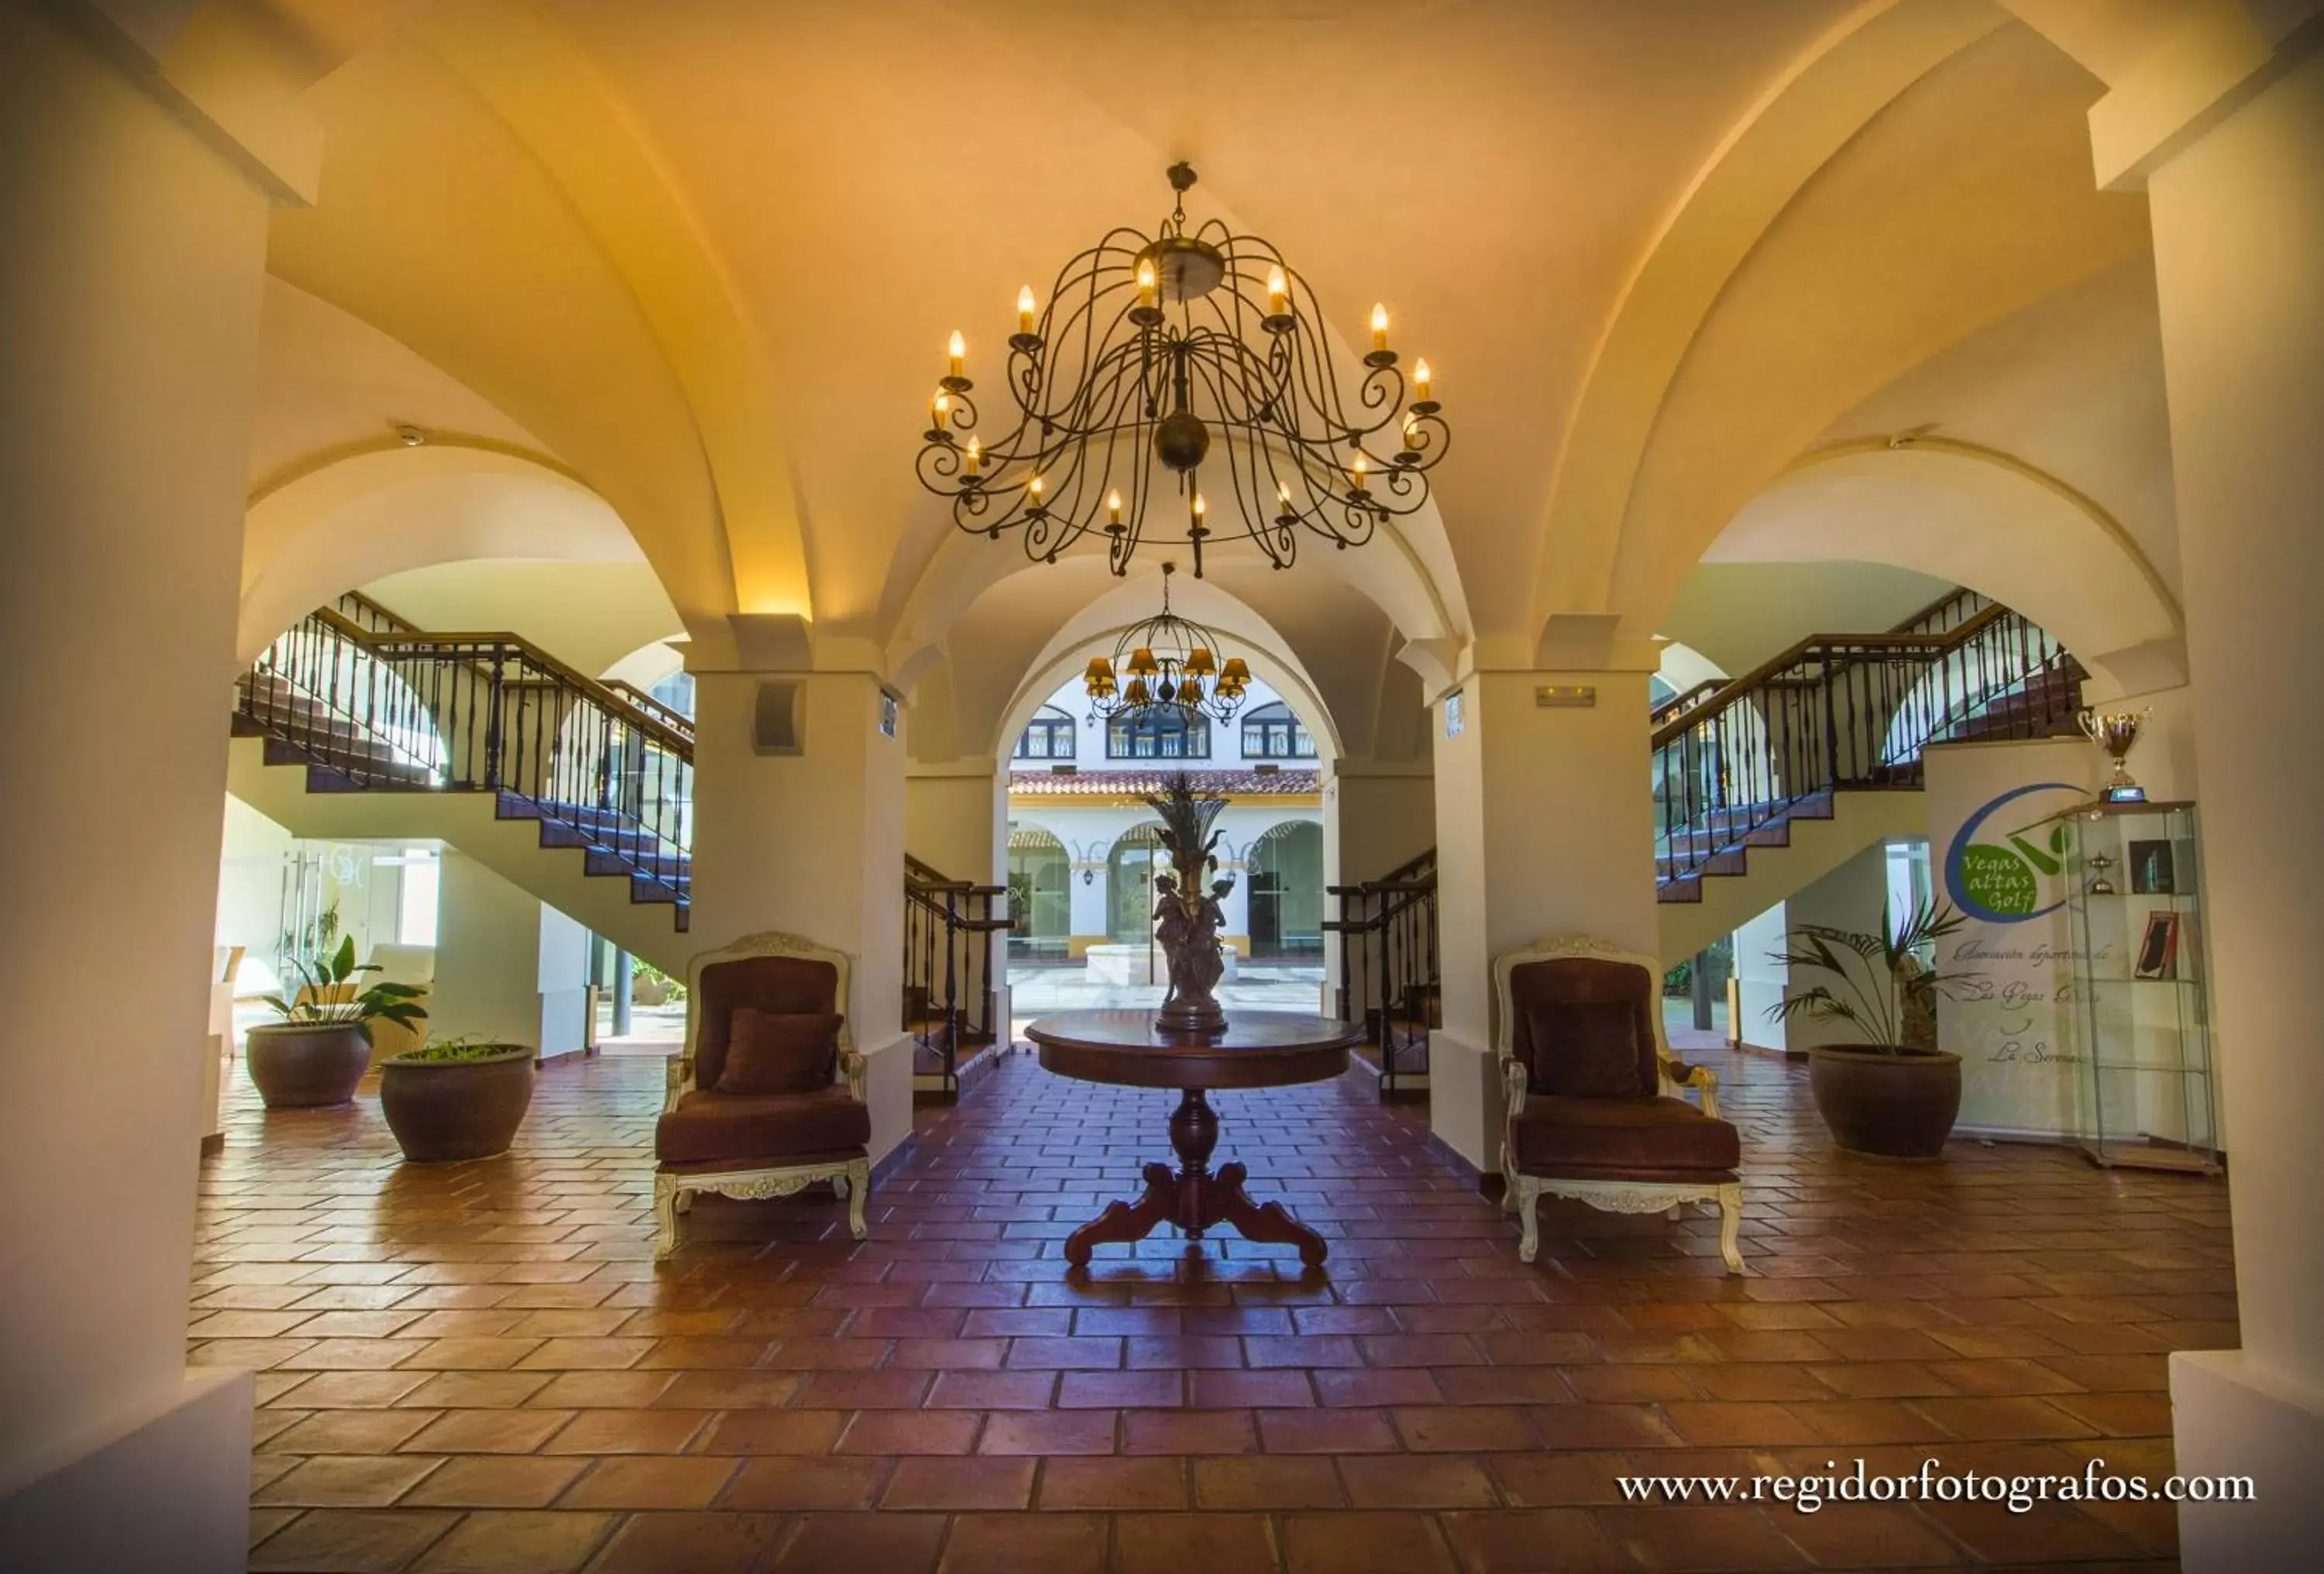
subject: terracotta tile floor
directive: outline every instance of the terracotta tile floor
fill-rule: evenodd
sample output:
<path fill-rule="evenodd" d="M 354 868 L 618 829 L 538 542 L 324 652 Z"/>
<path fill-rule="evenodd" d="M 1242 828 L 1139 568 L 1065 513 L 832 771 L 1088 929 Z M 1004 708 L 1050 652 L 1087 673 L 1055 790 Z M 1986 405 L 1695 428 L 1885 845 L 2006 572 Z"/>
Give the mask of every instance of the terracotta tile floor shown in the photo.
<path fill-rule="evenodd" d="M 1713 1053 L 1746 1141 L 1748 1278 L 1721 1274 L 1711 1220 L 1623 1219 L 1545 1207 L 1542 1261 L 1519 1265 L 1512 1223 L 1429 1155 L 1424 1111 L 1378 1107 L 1361 1082 L 1218 1098 L 1229 1158 L 1333 1239 L 1327 1275 L 1302 1281 L 1295 1257 L 1233 1238 L 1107 1248 L 1086 1284 L 1065 1278 L 1061 1238 L 1162 1154 L 1168 1095 L 1072 1084 L 1011 1055 L 956 1109 L 921 1112 L 917 1147 L 872 1198 L 872 1239 L 853 1244 L 828 1197 L 696 1206 L 692 1244 L 665 1267 L 650 1257 L 649 1149 L 663 1066 L 612 1058 L 549 1068 L 513 1156 L 448 1169 L 399 1165 L 374 1103 L 266 1116 L 244 1090 L 223 1155 L 205 1164 L 190 1358 L 258 1369 L 253 1567 L 271 1570 L 1453 1570 L 2014 1565 L 2170 1566 L 2173 1521 L 2156 1509 L 1841 1505 L 1805 1516 L 1783 1506 L 1625 1506 L 1615 1475 L 1871 1468 L 2077 1472 L 2094 1456 L 2124 1471 L 2169 1473 L 2165 1351 L 2236 1342 L 2224 1184 L 2093 1169 L 2065 1150 L 1958 1143 L 1940 1166 L 1887 1164 L 1835 1155 L 1792 1067 Z"/>

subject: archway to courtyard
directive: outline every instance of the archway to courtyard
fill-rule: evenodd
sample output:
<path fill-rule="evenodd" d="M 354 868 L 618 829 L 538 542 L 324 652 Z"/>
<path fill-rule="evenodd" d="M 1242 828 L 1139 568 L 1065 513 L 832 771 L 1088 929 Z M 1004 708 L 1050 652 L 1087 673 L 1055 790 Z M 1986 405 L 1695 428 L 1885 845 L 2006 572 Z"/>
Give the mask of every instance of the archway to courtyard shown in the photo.
<path fill-rule="evenodd" d="M 1154 926 L 1154 876 L 1167 867 L 1160 824 L 1148 822 L 1121 833 L 1106 856 L 1107 934 L 1117 944 L 1144 945 L 1151 939 Z"/>
<path fill-rule="evenodd" d="M 1071 931 L 1071 859 L 1062 841 L 1045 828 L 1010 824 L 1007 878 L 1012 957 L 1043 960 L 1063 960 Z"/>
<path fill-rule="evenodd" d="M 1324 917 L 1323 832 L 1318 820 L 1280 822 L 1261 834 L 1242 855 L 1248 884 L 1250 936 L 1252 960 L 1294 960 L 1319 962 L 1323 953 L 1323 921 Z"/>

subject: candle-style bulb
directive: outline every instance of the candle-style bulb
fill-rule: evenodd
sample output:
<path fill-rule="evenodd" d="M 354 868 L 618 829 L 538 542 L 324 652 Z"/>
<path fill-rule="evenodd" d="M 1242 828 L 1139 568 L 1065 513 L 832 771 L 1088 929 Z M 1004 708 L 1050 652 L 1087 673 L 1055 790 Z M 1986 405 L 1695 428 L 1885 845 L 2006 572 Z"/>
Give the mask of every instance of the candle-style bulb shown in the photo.
<path fill-rule="evenodd" d="M 1416 399 L 1424 402 L 1430 400 L 1432 397 L 1431 387 L 1434 374 L 1425 356 L 1416 359 L 1414 367 L 1414 378 Z"/>
<path fill-rule="evenodd" d="M 1387 349 L 1388 321 L 1388 317 L 1384 304 L 1376 303 L 1372 309 L 1370 322 L 1374 350 L 1383 350 Z"/>
<path fill-rule="evenodd" d="M 1140 306 L 1150 307 L 1154 305 L 1157 284 L 1156 270 L 1150 259 L 1140 260 L 1137 272 L 1137 280 Z"/>
<path fill-rule="evenodd" d="M 1278 502 L 1286 509 L 1290 508 L 1291 493 L 1287 482 L 1279 481 L 1277 486 Z"/>
<path fill-rule="evenodd" d="M 1267 284 L 1270 311 L 1279 315 L 1283 313 L 1287 303 L 1287 281 L 1283 269 L 1279 265 L 1270 268 Z"/>
<path fill-rule="evenodd" d="M 1119 490 L 1109 492 L 1107 505 L 1111 523 L 1118 526 L 1121 522 L 1122 501 Z"/>
<path fill-rule="evenodd" d="M 967 441 L 965 457 L 966 473 L 972 476 L 979 474 L 981 464 L 981 441 L 976 436 L 971 436 Z"/>
<path fill-rule="evenodd" d="M 1366 455 L 1360 450 L 1354 455 L 1351 465 L 1351 471 L 1357 485 L 1361 488 L 1368 474 L 1368 460 Z"/>
<path fill-rule="evenodd" d="M 1203 495 L 1197 492 L 1193 499 L 1192 507 L 1193 517 L 1197 526 L 1201 523 L 1206 511 L 1206 503 Z"/>
<path fill-rule="evenodd" d="M 940 391 L 932 398 L 931 406 L 932 417 L 936 429 L 942 430 L 946 428 L 950 403 L 949 395 Z"/>
<path fill-rule="evenodd" d="M 947 347 L 950 375 L 957 378 L 964 374 L 965 344 L 964 335 L 955 329 L 950 336 Z"/>
<path fill-rule="evenodd" d="M 1035 298 L 1028 285 L 1020 287 L 1017 302 L 1019 333 L 1028 335 L 1033 332 L 1037 308 Z"/>
<path fill-rule="evenodd" d="M 1028 496 L 1031 502 L 1036 505 L 1040 502 L 1045 487 L 1044 478 L 1037 473 L 1029 478 L 1027 484 Z"/>

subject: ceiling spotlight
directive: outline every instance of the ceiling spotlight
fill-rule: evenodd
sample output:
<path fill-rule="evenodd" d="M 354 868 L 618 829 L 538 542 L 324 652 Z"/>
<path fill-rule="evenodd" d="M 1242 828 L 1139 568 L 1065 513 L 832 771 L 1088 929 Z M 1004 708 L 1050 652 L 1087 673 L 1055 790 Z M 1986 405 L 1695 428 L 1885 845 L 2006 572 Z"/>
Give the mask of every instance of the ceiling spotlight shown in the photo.
<path fill-rule="evenodd" d="M 406 447 L 418 447 L 425 445 L 429 440 L 427 432 L 419 427 L 406 422 L 392 423 L 392 428 L 401 444 Z"/>

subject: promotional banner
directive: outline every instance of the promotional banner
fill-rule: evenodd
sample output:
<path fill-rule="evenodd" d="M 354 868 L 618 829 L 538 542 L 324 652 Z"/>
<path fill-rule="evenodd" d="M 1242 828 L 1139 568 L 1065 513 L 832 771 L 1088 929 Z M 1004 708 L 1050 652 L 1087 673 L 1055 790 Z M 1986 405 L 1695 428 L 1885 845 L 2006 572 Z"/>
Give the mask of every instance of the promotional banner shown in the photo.
<path fill-rule="evenodd" d="M 1925 751 L 1925 776 L 1932 872 L 1941 897 L 1969 921 L 1939 943 L 1938 969 L 1957 982 L 1939 1001 L 1939 1043 L 1962 1058 L 1963 1100 L 1957 1128 L 1964 1131 L 2048 1136 L 2072 1133 L 2076 1109 L 2071 1044 L 2060 1014 L 2072 1004 L 2073 970 L 2063 909 L 2068 878 L 2062 828 L 2039 824 L 2051 815 L 2095 797 L 2105 762 L 2089 742 L 2078 738 L 1937 745 Z"/>

